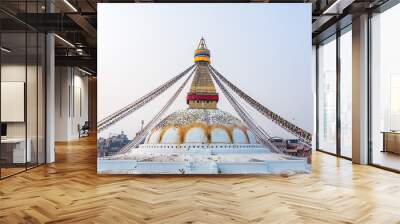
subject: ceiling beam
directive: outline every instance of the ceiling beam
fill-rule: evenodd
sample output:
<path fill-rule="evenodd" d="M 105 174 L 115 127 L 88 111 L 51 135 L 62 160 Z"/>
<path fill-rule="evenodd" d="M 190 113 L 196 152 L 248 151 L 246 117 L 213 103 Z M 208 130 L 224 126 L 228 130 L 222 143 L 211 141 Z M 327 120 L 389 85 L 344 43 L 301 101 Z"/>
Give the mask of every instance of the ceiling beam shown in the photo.
<path fill-rule="evenodd" d="M 355 1 L 356 0 L 336 0 L 323 11 L 323 14 L 342 14 L 344 10 L 345 9 Z"/>
<path fill-rule="evenodd" d="M 90 44 L 92 46 L 96 46 L 97 31 L 96 28 L 91 25 L 86 18 L 81 15 L 82 14 L 78 14 L 72 13 L 74 14 L 68 14 L 68 17 L 72 20 L 78 25 L 82 28 L 82 30 L 91 38 L 87 38 L 87 40 Z"/>
<path fill-rule="evenodd" d="M 92 71 L 96 71 L 97 66 L 97 62 L 96 57 L 86 56 L 55 56 L 55 65 L 58 66 L 74 66 L 87 67 L 91 69 Z"/>

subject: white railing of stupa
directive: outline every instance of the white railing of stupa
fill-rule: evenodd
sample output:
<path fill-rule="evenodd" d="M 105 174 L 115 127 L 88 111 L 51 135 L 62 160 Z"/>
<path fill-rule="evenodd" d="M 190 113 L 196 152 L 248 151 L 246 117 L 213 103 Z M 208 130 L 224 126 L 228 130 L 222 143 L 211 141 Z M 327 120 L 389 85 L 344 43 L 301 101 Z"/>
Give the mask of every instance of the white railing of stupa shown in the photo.
<path fill-rule="evenodd" d="M 131 160 L 126 160 L 122 162 L 121 160 L 100 160 L 98 166 L 102 167 L 98 172 L 105 174 L 109 173 L 142 174 L 219 174 L 277 174 L 290 171 L 295 172 L 306 173 L 310 172 L 310 166 L 304 159 L 300 160 L 268 160 L 260 162 L 205 162 L 201 163 L 185 162 L 143 162 Z"/>

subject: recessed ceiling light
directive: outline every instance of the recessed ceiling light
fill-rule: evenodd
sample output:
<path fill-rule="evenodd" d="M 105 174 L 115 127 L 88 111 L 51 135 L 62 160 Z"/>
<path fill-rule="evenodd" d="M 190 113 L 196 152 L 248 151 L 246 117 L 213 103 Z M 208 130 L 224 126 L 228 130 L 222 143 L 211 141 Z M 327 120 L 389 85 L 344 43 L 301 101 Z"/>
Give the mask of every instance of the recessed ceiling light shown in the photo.
<path fill-rule="evenodd" d="M 337 0 L 327 8 L 322 14 L 342 14 L 344 9 L 354 2 L 356 0 Z"/>
<path fill-rule="evenodd" d="M 63 42 L 73 48 L 75 48 L 75 45 L 68 41 L 62 37 L 56 34 L 53 35 Z"/>
<path fill-rule="evenodd" d="M 78 67 L 78 70 L 90 76 L 92 76 L 92 73 L 89 72 L 85 70 Z"/>
<path fill-rule="evenodd" d="M 64 0 L 64 3 L 68 5 L 74 12 L 78 12 L 78 11 L 68 0 Z"/>
<path fill-rule="evenodd" d="M 1 51 L 8 53 L 9 53 L 12 51 L 4 47 L 1 47 L 1 49 L 0 47 Z"/>

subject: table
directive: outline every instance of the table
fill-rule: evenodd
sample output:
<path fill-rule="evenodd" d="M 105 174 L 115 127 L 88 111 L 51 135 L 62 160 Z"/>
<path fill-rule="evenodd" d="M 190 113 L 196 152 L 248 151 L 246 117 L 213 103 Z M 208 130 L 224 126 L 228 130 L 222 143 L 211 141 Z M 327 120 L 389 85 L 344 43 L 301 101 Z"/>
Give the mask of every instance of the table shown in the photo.
<path fill-rule="evenodd" d="M 7 163 L 13 163 L 17 164 L 22 163 L 31 162 L 31 145 L 32 143 L 30 138 L 24 139 L 26 138 L 4 138 L 6 139 L 1 139 L 1 151 L 2 159 L 5 159 Z M 26 142 L 28 143 L 25 152 L 25 148 Z"/>
<path fill-rule="evenodd" d="M 387 132 L 382 132 L 383 134 L 383 151 L 381 152 L 390 152 L 398 154 L 400 154 L 400 131 L 385 131 Z"/>

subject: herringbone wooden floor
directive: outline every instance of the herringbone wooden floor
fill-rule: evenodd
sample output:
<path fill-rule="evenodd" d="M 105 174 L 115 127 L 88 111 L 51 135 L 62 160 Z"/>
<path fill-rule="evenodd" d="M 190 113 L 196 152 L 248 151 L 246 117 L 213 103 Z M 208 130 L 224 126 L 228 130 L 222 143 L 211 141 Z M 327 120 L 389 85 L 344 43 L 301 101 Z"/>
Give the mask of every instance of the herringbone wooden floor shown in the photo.
<path fill-rule="evenodd" d="M 400 175 L 375 168 L 366 166 L 353 165 L 348 161 L 317 152 L 313 157 L 313 173 L 309 175 L 305 174 L 286 177 L 269 175 L 253 176 L 238 175 L 234 176 L 97 176 L 96 171 L 96 155 L 95 138 L 91 137 L 80 141 L 57 145 L 57 163 L 40 167 L 7 179 L 0 181 L 0 223 L 180 223 L 370 223 L 375 224 L 400 223 Z"/>

